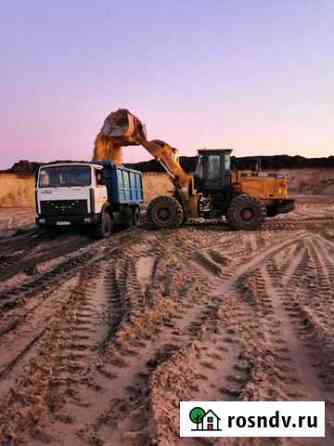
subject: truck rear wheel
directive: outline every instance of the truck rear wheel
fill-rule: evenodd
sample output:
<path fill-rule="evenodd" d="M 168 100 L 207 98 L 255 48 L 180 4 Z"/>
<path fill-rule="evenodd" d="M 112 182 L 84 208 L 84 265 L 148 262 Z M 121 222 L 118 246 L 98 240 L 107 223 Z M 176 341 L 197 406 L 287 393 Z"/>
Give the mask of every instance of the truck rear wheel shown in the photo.
<path fill-rule="evenodd" d="M 157 228 L 172 228 L 179 227 L 182 223 L 184 219 L 184 213 L 183 209 L 181 205 L 175 198 L 166 196 L 162 196 L 156 198 L 151 201 L 148 207 L 147 212 L 148 220 L 150 224 Z"/>
<path fill-rule="evenodd" d="M 140 209 L 139 207 L 135 207 L 133 211 L 133 225 L 135 226 L 139 226 L 140 224 L 141 218 Z"/>
<path fill-rule="evenodd" d="M 113 231 L 113 223 L 111 215 L 105 211 L 104 211 L 101 216 L 101 220 L 95 227 L 95 231 L 94 231 L 96 238 L 109 238 Z"/>
<path fill-rule="evenodd" d="M 231 204 L 227 212 L 227 220 L 231 227 L 235 229 L 248 230 L 254 230 L 259 228 L 265 220 L 267 215 L 266 208 L 264 204 L 259 200 L 255 198 L 245 194 L 241 194 L 233 199 Z"/>

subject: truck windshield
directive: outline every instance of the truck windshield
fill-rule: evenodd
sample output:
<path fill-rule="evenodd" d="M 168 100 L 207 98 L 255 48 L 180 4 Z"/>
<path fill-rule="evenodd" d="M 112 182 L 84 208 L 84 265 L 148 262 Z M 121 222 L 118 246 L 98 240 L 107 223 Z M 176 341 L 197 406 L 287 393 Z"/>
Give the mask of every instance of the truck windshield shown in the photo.
<path fill-rule="evenodd" d="M 89 186 L 91 183 L 91 168 L 88 166 L 57 166 L 53 167 L 48 167 L 40 169 L 39 178 L 39 188 L 56 187 L 84 186 Z"/>

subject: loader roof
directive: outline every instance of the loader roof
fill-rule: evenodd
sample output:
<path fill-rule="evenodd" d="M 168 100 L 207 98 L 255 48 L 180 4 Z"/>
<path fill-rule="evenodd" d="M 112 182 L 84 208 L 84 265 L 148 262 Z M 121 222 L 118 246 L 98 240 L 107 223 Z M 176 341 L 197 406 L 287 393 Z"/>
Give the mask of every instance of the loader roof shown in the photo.
<path fill-rule="evenodd" d="M 198 150 L 198 154 L 200 155 L 215 154 L 219 154 L 224 153 L 231 154 L 233 150 L 232 148 L 223 148 L 221 149 L 202 149 Z"/>

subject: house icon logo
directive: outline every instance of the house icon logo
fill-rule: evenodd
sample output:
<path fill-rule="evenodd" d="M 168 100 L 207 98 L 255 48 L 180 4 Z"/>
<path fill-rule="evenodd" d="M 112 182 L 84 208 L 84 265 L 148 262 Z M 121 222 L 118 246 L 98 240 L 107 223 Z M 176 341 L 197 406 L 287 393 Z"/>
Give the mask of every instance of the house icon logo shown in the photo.
<path fill-rule="evenodd" d="M 190 410 L 189 415 L 190 419 L 195 426 L 191 431 L 203 431 L 201 432 L 210 431 L 221 431 L 220 424 L 221 418 L 211 409 L 207 411 L 200 407 L 195 407 Z"/>

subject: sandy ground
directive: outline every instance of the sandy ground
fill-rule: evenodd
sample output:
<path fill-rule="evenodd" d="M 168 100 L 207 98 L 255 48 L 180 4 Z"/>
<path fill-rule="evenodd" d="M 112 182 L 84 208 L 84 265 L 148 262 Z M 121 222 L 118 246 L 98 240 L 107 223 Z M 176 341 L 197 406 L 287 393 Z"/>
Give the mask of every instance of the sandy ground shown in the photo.
<path fill-rule="evenodd" d="M 124 446 L 283 445 L 318 446 L 334 444 L 334 289 L 334 197 L 299 197 L 298 209 L 289 215 L 269 220 L 260 232 L 231 232 L 225 225 L 195 224 L 171 231 L 151 231 L 140 229 L 118 233 L 108 240 L 96 242 L 81 234 L 61 233 L 52 237 L 35 231 L 0 241 L 0 429 L 1 445 L 95 445 Z M 179 439 L 178 434 L 179 400 L 327 400 L 327 439 Z"/>
<path fill-rule="evenodd" d="M 0 208 L 0 238 L 7 237 L 16 234 L 17 230 L 22 231 L 29 229 L 34 225 L 35 221 L 35 210 L 27 208 L 28 209 L 10 208 Z"/>

